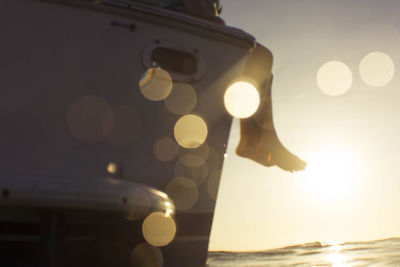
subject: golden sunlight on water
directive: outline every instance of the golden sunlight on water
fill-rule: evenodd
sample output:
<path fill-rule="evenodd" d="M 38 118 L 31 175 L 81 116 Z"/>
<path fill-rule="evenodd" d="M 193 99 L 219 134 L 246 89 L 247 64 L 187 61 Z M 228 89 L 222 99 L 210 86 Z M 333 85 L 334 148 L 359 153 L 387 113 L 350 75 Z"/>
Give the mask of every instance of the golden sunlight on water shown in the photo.
<path fill-rule="evenodd" d="M 172 87 L 172 79 L 168 72 L 160 68 L 150 68 L 143 74 L 141 78 L 139 83 L 140 89 L 144 97 L 148 99 L 153 101 L 157 101 L 164 100 L 171 93 Z"/>
<path fill-rule="evenodd" d="M 327 199 L 331 201 L 337 200 L 340 198 L 346 198 L 350 193 L 356 189 L 356 183 L 360 174 L 360 164 L 355 156 L 348 150 L 333 146 L 328 146 L 317 151 L 308 159 L 308 166 L 304 173 L 305 177 L 305 182 L 304 184 L 312 194 L 320 199 Z"/>
<path fill-rule="evenodd" d="M 166 214 L 162 212 L 155 212 L 146 217 L 146 218 L 143 222 L 142 229 L 145 240 L 150 244 L 154 246 L 164 246 L 168 244 L 172 241 L 175 236 L 176 232 L 176 225 L 174 219 L 170 216 L 166 216 Z"/>
<path fill-rule="evenodd" d="M 342 247 L 342 246 L 338 244 L 331 247 L 329 248 L 332 250 L 333 250 L 331 254 L 327 255 L 327 261 L 330 262 L 332 267 L 346 267 L 350 265 L 346 264 L 347 260 L 348 261 L 347 257 L 346 257 L 342 254 L 340 254 Z"/>
<path fill-rule="evenodd" d="M 165 106 L 170 112 L 175 114 L 182 115 L 189 113 L 195 106 L 197 102 L 197 97 L 196 93 L 194 89 L 190 84 L 184 83 L 174 83 L 172 91 L 169 95 L 164 101 Z"/>
<path fill-rule="evenodd" d="M 259 94 L 257 90 L 251 83 L 243 81 L 238 81 L 240 82 L 236 82 L 229 86 L 225 93 L 224 97 L 224 101 L 225 107 L 229 114 L 235 117 L 240 118 L 247 118 L 253 115 L 257 110 L 259 106 L 260 102 L 260 98 Z"/>
<path fill-rule="evenodd" d="M 392 79 L 394 75 L 395 71 L 395 67 L 393 62 L 391 58 L 387 55 L 383 53 L 379 52 L 374 52 L 365 56 L 361 61 L 359 68 L 360 74 L 363 81 L 368 85 L 376 87 L 383 86 L 389 83 Z"/>
<path fill-rule="evenodd" d="M 206 124 L 204 120 L 200 117 L 196 115 L 190 114 L 182 117 L 177 121 L 174 127 L 174 135 L 176 140 L 179 145 L 185 148 L 191 149 L 196 148 L 202 145 L 205 141 L 207 137 L 208 133 L 208 129 Z"/>
<path fill-rule="evenodd" d="M 335 61 L 330 61 L 321 66 L 317 74 L 317 83 L 322 92 L 328 95 L 335 96 L 341 95 L 347 92 L 350 88 L 352 84 L 353 79 L 351 71 L 347 65 L 341 62 Z"/>

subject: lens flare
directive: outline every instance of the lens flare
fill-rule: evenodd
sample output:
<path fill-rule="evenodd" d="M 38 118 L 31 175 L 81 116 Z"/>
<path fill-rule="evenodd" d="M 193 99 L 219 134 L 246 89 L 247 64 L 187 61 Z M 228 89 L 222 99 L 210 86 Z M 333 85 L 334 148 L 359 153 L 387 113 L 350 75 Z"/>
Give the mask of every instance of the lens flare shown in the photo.
<path fill-rule="evenodd" d="M 247 118 L 253 115 L 257 110 L 259 106 L 260 102 L 260 98 L 259 94 L 257 90 L 251 83 L 243 81 L 238 81 L 229 86 L 225 93 L 224 97 L 224 101 L 225 107 L 229 114 L 235 117 L 240 118 Z"/>
<path fill-rule="evenodd" d="M 112 174 L 116 174 L 118 170 L 118 165 L 116 163 L 112 162 L 108 164 L 107 169 L 108 173 Z"/>
<path fill-rule="evenodd" d="M 206 164 L 196 167 L 189 167 L 183 164 L 179 161 L 177 161 L 175 167 L 175 173 L 176 177 L 186 177 L 191 179 L 195 184 L 199 186 L 200 185 L 206 180 L 208 173 L 208 168 Z"/>
<path fill-rule="evenodd" d="M 164 101 L 165 106 L 170 112 L 175 114 L 182 115 L 189 113 L 195 106 L 197 102 L 197 97 L 196 93 L 194 89 L 190 84 L 184 83 L 175 83 L 173 86 L 172 91 L 169 95 Z"/>
<path fill-rule="evenodd" d="M 164 162 L 172 161 L 176 156 L 178 152 L 178 146 L 174 141 L 174 140 L 168 137 L 162 137 L 158 139 L 157 139 L 153 146 L 153 151 L 157 159 Z"/>
<path fill-rule="evenodd" d="M 317 74 L 317 83 L 322 92 L 328 95 L 333 96 L 338 96 L 343 94 L 347 92 L 350 88 L 352 84 L 353 79 L 351 71 L 347 65 L 341 62 L 335 61 L 330 61 L 323 65 L 319 70 Z"/>
<path fill-rule="evenodd" d="M 207 125 L 203 119 L 196 115 L 190 114 L 182 117 L 176 122 L 174 129 L 174 135 L 176 140 L 179 145 L 185 148 L 192 149 L 196 148 L 200 146 L 204 143 L 206 139 L 208 134 L 208 130 Z"/>
<path fill-rule="evenodd" d="M 176 232 L 176 225 L 174 219 L 162 212 L 154 212 L 147 217 L 143 222 L 142 227 L 143 235 L 146 241 L 150 244 L 157 247 L 162 246 L 168 245 L 172 241 L 175 236 Z"/>
<path fill-rule="evenodd" d="M 186 166 L 191 167 L 198 167 L 204 164 L 206 161 L 210 152 L 210 148 L 206 142 L 205 141 L 202 145 L 195 149 L 191 149 L 179 148 L 178 153 L 179 161 Z"/>
<path fill-rule="evenodd" d="M 67 122 L 69 130 L 72 136 L 81 141 L 89 143 L 94 143 L 102 141 L 109 133 L 113 126 L 114 121 L 111 112 L 111 107 L 105 99 L 94 95 L 86 95 L 88 96 L 83 96 L 74 101 L 67 112 Z"/>
<path fill-rule="evenodd" d="M 158 248 L 145 243 L 144 243 L 137 245 L 132 251 L 130 255 L 130 266 L 152 267 L 162 267 L 163 265 L 164 258 L 163 257 L 162 251 Z"/>
<path fill-rule="evenodd" d="M 192 208 L 196 203 L 199 197 L 199 193 L 196 184 L 191 180 L 187 178 L 183 177 L 177 177 L 170 182 L 167 186 L 165 192 L 170 196 L 174 203 L 177 210 L 188 210 Z"/>
<path fill-rule="evenodd" d="M 150 100 L 155 101 L 165 100 L 171 92 L 172 88 L 172 79 L 168 72 L 160 68 L 150 68 L 143 74 L 140 80 L 139 85 L 141 91 L 144 97 Z"/>
<path fill-rule="evenodd" d="M 375 87 L 384 86 L 388 84 L 392 79 L 394 75 L 395 71 L 395 67 L 393 62 L 391 58 L 387 55 L 383 53 L 379 52 L 374 52 L 365 56 L 360 63 L 359 68 L 360 74 L 363 81 L 368 85 Z"/>

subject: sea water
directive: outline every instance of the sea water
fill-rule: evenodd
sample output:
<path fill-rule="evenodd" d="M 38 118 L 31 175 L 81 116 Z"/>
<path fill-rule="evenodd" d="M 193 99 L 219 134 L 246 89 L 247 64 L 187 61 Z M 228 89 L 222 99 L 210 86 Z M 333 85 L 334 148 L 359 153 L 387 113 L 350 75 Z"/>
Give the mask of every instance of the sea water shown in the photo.
<path fill-rule="evenodd" d="M 362 266 L 400 266 L 400 238 L 392 238 L 383 240 L 364 242 L 355 242 L 332 244 L 324 243 L 320 242 L 310 243 L 270 250 L 253 252 L 209 252 L 207 267 L 242 267 L 283 266 L 330 266 L 339 267 Z"/>

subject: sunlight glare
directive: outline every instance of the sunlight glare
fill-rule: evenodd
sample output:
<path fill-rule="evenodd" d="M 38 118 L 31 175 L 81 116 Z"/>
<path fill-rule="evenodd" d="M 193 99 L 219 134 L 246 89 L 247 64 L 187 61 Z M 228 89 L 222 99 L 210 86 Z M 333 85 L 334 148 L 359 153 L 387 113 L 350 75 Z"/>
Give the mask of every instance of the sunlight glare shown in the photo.
<path fill-rule="evenodd" d="M 334 253 L 327 256 L 328 261 L 332 263 L 332 267 L 344 267 L 349 266 L 346 263 L 347 259 L 348 260 L 345 256 L 338 253 Z"/>
<path fill-rule="evenodd" d="M 326 147 L 313 155 L 308 161 L 308 165 L 304 175 L 306 175 L 306 185 L 310 191 L 320 199 L 329 199 L 332 201 L 336 201 L 340 199 L 345 198 L 347 193 L 354 191 L 356 176 L 358 175 L 359 165 L 356 159 L 349 151 L 343 150 L 337 147 Z"/>
<path fill-rule="evenodd" d="M 226 109 L 227 109 L 228 113 L 235 117 L 240 118 L 247 118 L 253 115 L 257 110 L 259 106 L 260 102 L 260 98 L 259 94 L 257 90 L 251 83 L 243 81 L 238 81 L 240 82 L 236 82 L 229 86 L 225 93 L 224 97 L 224 101 Z"/>
<path fill-rule="evenodd" d="M 350 88 L 352 84 L 353 79 L 351 71 L 347 65 L 341 62 L 335 61 L 330 61 L 323 65 L 319 70 L 317 74 L 317 83 L 322 92 L 328 95 L 332 96 L 336 96 L 341 95 L 347 92 Z"/>

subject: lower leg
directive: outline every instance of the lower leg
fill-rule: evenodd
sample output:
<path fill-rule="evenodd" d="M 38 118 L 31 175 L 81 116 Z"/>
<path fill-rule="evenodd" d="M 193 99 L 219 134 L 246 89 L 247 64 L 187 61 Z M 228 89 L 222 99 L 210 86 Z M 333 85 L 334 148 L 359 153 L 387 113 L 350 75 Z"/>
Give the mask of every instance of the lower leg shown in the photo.
<path fill-rule="evenodd" d="M 295 171 L 305 169 L 306 163 L 293 154 L 284 147 L 280 141 L 274 128 L 272 112 L 271 89 L 271 81 L 269 85 L 264 87 L 260 94 L 262 100 L 259 109 L 256 114 L 249 118 L 240 120 L 240 140 L 236 152 L 240 156 L 248 158 L 257 162 L 265 166 L 271 166 L 275 165 L 286 171 Z"/>

